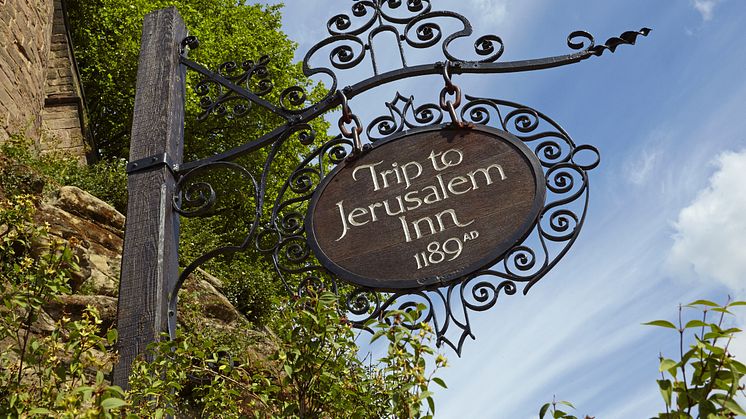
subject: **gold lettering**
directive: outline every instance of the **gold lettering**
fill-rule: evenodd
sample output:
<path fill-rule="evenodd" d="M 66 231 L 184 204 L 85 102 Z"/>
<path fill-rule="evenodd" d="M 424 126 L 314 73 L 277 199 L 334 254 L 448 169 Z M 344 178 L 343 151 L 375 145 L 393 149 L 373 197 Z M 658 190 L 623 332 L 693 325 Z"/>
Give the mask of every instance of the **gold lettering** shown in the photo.
<path fill-rule="evenodd" d="M 429 194 L 424 198 L 424 203 L 427 204 L 432 204 L 441 201 L 441 199 L 438 193 L 438 189 L 434 186 L 431 185 L 426 187 L 422 189 L 422 193 L 423 192 L 427 190 L 431 190 L 433 192 Z"/>
<path fill-rule="evenodd" d="M 412 227 L 413 225 L 416 235 L 416 239 L 418 239 L 422 237 L 422 232 L 420 229 L 420 224 L 422 221 L 426 221 L 430 230 L 430 234 L 434 234 L 436 233 L 433 221 L 431 218 L 426 216 L 426 217 L 421 218 L 412 222 Z"/>
<path fill-rule="evenodd" d="M 364 222 L 356 221 L 355 218 L 361 216 L 366 215 L 369 213 L 365 208 L 359 207 L 353 209 L 348 215 L 348 220 L 350 225 L 355 226 L 361 226 L 367 224 L 370 220 L 365 220 Z"/>
<path fill-rule="evenodd" d="M 411 184 L 411 180 L 415 179 L 422 174 L 422 167 L 417 161 L 413 161 L 405 164 L 401 166 L 401 168 L 406 185 L 405 189 L 409 188 Z M 416 170 L 416 174 L 411 175 L 408 171 L 409 167 L 414 167 Z"/>
<path fill-rule="evenodd" d="M 473 189 L 470 187 L 460 191 L 456 190 L 456 187 L 465 183 L 469 181 L 465 177 L 461 176 L 457 176 L 453 178 L 448 182 L 448 191 L 455 195 L 461 195 Z"/>
<path fill-rule="evenodd" d="M 335 241 L 339 241 L 346 235 L 348 228 L 346 222 L 346 217 L 344 212 L 343 203 L 343 199 L 336 204 L 339 210 L 340 215 L 342 222 L 342 232 L 341 236 Z"/>
<path fill-rule="evenodd" d="M 464 227 L 473 224 L 474 220 L 469 221 L 468 223 L 462 224 L 459 221 L 455 213 L 455 209 L 448 209 L 441 212 L 435 215 L 438 222 L 439 228 L 439 232 L 445 231 L 445 225 L 444 225 L 442 217 L 447 214 L 451 216 L 451 220 L 455 226 L 460 227 Z"/>
<path fill-rule="evenodd" d="M 383 181 L 383 188 L 386 188 L 391 185 L 389 185 L 388 176 L 392 174 L 393 174 L 398 178 L 399 178 L 398 171 L 394 169 L 390 169 L 392 170 L 385 170 L 381 172 L 381 177 Z"/>
<path fill-rule="evenodd" d="M 404 199 L 407 203 L 411 203 L 415 205 L 411 206 L 407 206 L 406 210 L 410 211 L 419 208 L 422 204 L 422 200 L 415 195 L 417 195 L 419 191 L 411 191 L 407 193 L 406 193 L 404 197 Z"/>
<path fill-rule="evenodd" d="M 381 207 L 383 205 L 379 202 L 368 205 L 372 218 L 372 222 L 374 222 L 378 220 L 378 219 L 375 213 L 375 208 Z"/>
<path fill-rule="evenodd" d="M 494 168 L 498 170 L 499 174 L 500 174 L 501 180 L 507 179 L 502 168 L 499 164 L 493 164 L 485 168 L 480 168 L 468 173 L 468 175 L 471 180 L 474 190 L 478 189 L 478 187 L 475 176 L 478 173 L 482 173 L 485 177 L 486 181 L 486 185 L 489 185 L 493 183 L 489 170 Z"/>
<path fill-rule="evenodd" d="M 396 199 L 399 205 L 399 209 L 396 213 L 392 213 L 389 206 L 389 201 L 388 199 L 383 202 L 383 205 L 385 209 L 387 215 L 392 216 L 398 215 L 403 213 L 407 210 L 404 207 L 401 196 L 397 196 Z"/>
<path fill-rule="evenodd" d="M 357 167 L 353 170 L 352 176 L 353 180 L 357 181 L 356 174 L 358 170 L 363 169 L 369 169 L 369 170 L 374 187 L 374 191 L 379 191 L 380 187 L 378 183 L 377 175 L 374 168 L 378 165 L 383 163 L 383 161 L 380 161 L 377 163 L 361 165 Z"/>

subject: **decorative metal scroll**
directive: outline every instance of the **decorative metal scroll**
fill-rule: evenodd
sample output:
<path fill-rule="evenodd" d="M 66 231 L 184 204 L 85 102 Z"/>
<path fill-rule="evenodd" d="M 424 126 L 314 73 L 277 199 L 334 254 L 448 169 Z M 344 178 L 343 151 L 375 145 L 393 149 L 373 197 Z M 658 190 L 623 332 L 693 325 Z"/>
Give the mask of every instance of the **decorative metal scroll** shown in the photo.
<path fill-rule="evenodd" d="M 253 105 L 259 106 L 282 118 L 287 122 L 262 137 L 231 149 L 182 165 L 183 172 L 209 162 L 234 159 L 266 146 L 331 109 L 342 104 L 342 96 L 338 88 L 339 72 L 370 64 L 370 77 L 342 89 L 346 98 L 351 99 L 364 92 L 390 82 L 408 78 L 443 73 L 443 61 L 453 61 L 452 74 L 507 73 L 524 72 L 573 64 L 608 51 L 612 53 L 621 45 L 634 45 L 639 36 L 648 36 L 650 28 L 624 32 L 617 37 L 608 38 L 603 44 L 597 45 L 592 35 L 584 31 L 574 31 L 568 35 L 566 43 L 573 53 L 543 58 L 500 62 L 505 46 L 498 35 L 482 35 L 473 42 L 474 59 L 457 56 L 453 49 L 455 44 L 472 36 L 473 27 L 466 17 L 452 11 L 432 11 L 431 1 L 419 0 L 365 0 L 355 0 L 350 13 L 336 15 L 327 22 L 328 37 L 311 47 L 303 59 L 303 71 L 306 76 L 324 76 L 330 79 L 324 82 L 328 89 L 322 99 L 310 104 L 303 86 L 289 86 L 280 92 L 278 103 L 273 103 L 264 97 L 274 88 L 266 68 L 268 57 L 261 57 L 256 61 L 226 62 L 213 71 L 186 57 L 186 51 L 199 45 L 195 37 L 186 37 L 182 43 L 182 62 L 186 67 L 199 73 L 203 77 L 194 89 L 201 98 L 202 119 L 210 115 L 225 116 L 244 116 Z M 384 72 L 380 71 L 376 51 L 380 54 L 381 45 L 373 41 L 384 33 L 394 34 L 395 45 L 389 47 L 399 52 L 401 68 Z M 440 60 L 422 64 L 412 64 L 408 58 L 408 52 L 440 48 Z M 445 26 L 448 21 L 456 23 L 457 29 L 446 32 Z M 328 56 L 322 60 L 322 53 L 328 49 Z M 319 60 L 323 61 L 318 66 L 311 63 Z"/>
<path fill-rule="evenodd" d="M 596 46 L 591 35 L 580 30 L 570 34 L 566 43 L 575 53 L 539 59 L 499 62 L 505 48 L 500 36 L 482 35 L 474 41 L 475 60 L 466 61 L 452 52 L 454 41 L 472 36 L 472 26 L 466 18 L 454 12 L 433 11 L 430 0 L 356 0 L 349 14 L 337 14 L 326 23 L 329 37 L 312 47 L 302 60 L 305 76 L 325 75 L 331 78 L 328 92 L 317 103 L 310 103 L 303 89 L 294 85 L 280 92 L 278 104 L 265 99 L 274 86 L 266 69 L 268 58 L 240 63 L 226 62 L 214 72 L 183 56 L 182 63 L 203 76 L 195 87 L 203 111 L 199 119 L 217 116 L 232 118 L 248 115 L 252 106 L 259 106 L 283 118 L 285 122 L 260 138 L 215 155 L 181 165 L 174 209 L 184 217 L 208 217 L 230 207 L 231 200 L 217 187 L 211 173 L 227 171 L 243 181 L 242 197 L 249 207 L 246 234 L 239 242 L 212 249 L 190 263 L 180 275 L 171 293 L 170 333 L 175 333 L 176 298 L 184 279 L 200 266 L 214 257 L 251 249 L 266 255 L 289 294 L 303 293 L 310 286 L 332 290 L 340 296 L 344 313 L 354 326 L 365 329 L 370 319 L 385 319 L 388 310 L 410 308 L 421 302 L 427 308 L 412 326 L 429 321 L 437 333 L 438 345 L 445 343 L 459 353 L 467 336 L 472 338 L 471 313 L 491 309 L 501 296 L 525 293 L 567 253 L 583 225 L 588 202 L 588 172 L 597 166 L 600 158 L 594 146 L 576 145 L 562 127 L 534 108 L 498 99 L 470 97 L 458 110 L 464 122 L 487 125 L 512 133 L 534 151 L 541 164 L 547 188 L 546 204 L 529 236 L 506 252 L 497 263 L 448 286 L 388 293 L 342 283 L 319 263 L 311 251 L 305 237 L 304 218 L 311 197 L 324 176 L 353 152 L 353 142 L 341 135 L 319 144 L 308 122 L 363 92 L 399 79 L 443 73 L 444 62 L 410 65 L 406 52 L 412 49 L 439 48 L 454 74 L 523 72 L 566 65 L 614 51 L 619 45 L 635 43 L 638 36 L 646 36 L 650 30 L 630 31 Z M 412 96 L 397 95 L 385 105 L 388 113 L 370 121 L 365 131 L 369 143 L 402 131 L 442 123 L 445 111 L 435 103 L 417 105 Z M 275 161 L 295 135 L 310 148 L 290 176 L 280 182 L 275 200 L 267 201 Z M 382 33 L 394 33 L 402 68 L 382 73 L 375 59 L 380 47 L 373 40 Z M 336 72 L 359 66 L 370 63 L 371 77 L 338 91 Z M 261 168 L 243 167 L 238 158 L 266 148 L 266 157 Z M 325 49 L 329 49 L 328 64 L 314 67 L 310 63 Z M 447 34 L 440 20 L 453 20 L 458 28 Z M 182 43 L 184 50 L 198 46 L 195 38 L 189 37 Z"/>
<path fill-rule="evenodd" d="M 513 295 L 520 287 L 525 293 L 563 257 L 577 237 L 584 221 L 588 198 L 588 172 L 598 164 L 598 153 L 592 146 L 575 144 L 561 127 L 543 114 L 529 107 L 496 99 L 466 97 L 470 100 L 461 109 L 462 119 L 472 123 L 489 125 L 514 134 L 534 151 L 541 163 L 549 192 L 545 206 L 535 227 L 527 238 L 510 249 L 495 266 L 478 272 L 460 282 L 447 287 L 390 293 L 381 293 L 361 287 L 347 288 L 344 293 L 346 314 L 355 326 L 362 327 L 370 319 L 385 318 L 385 312 L 394 309 L 407 309 L 417 302 L 424 303 L 427 308 L 418 321 L 432 322 L 438 336 L 438 343 L 446 343 L 459 353 L 466 337 L 471 335 L 470 312 L 490 309 L 501 295 Z M 320 147 L 298 166 L 286 183 L 273 207 L 273 224 L 262 230 L 256 239 L 262 250 L 270 255 L 277 271 L 288 290 L 300 293 L 309 283 L 328 289 L 339 289 L 340 285 L 315 259 L 306 243 L 302 213 L 304 207 L 324 174 L 324 159 L 331 153 L 340 162 L 350 144 L 345 140 L 335 139 Z M 443 119 L 442 111 L 433 104 L 416 106 L 412 97 L 405 99 L 398 92 L 394 100 L 386 104 L 391 114 L 377 119 L 378 123 L 370 126 L 379 135 L 387 135 L 414 127 L 434 123 Z"/>

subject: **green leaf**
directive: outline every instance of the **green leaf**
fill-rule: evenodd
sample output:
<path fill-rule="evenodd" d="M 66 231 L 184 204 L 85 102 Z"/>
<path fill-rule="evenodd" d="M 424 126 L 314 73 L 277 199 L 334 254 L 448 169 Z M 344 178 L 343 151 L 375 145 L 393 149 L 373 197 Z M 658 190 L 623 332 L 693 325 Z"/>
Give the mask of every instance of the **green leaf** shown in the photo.
<path fill-rule="evenodd" d="M 671 407 L 672 390 L 672 386 L 670 380 L 657 380 L 659 387 L 660 392 L 662 396 L 667 407 Z"/>
<path fill-rule="evenodd" d="M 448 388 L 444 380 L 438 377 L 433 377 L 433 379 L 432 379 L 435 383 L 444 388 Z"/>
<path fill-rule="evenodd" d="M 289 364 L 285 363 L 283 366 L 286 373 L 288 377 L 291 377 L 293 372 L 292 368 Z"/>
<path fill-rule="evenodd" d="M 118 337 L 118 333 L 116 329 L 109 329 L 107 332 L 107 341 L 110 343 L 114 343 L 116 342 Z"/>
<path fill-rule="evenodd" d="M 723 313 L 729 314 L 733 315 L 733 313 L 724 308 L 716 307 L 718 308 L 715 308 L 711 309 L 711 311 Z"/>
<path fill-rule="evenodd" d="M 121 407 L 127 405 L 127 404 L 128 403 L 121 399 L 113 397 L 111 397 L 106 399 L 101 402 L 101 407 L 105 410 L 109 410 Z"/>
<path fill-rule="evenodd" d="M 111 385 L 113 386 L 108 386 L 107 388 L 109 391 L 117 393 L 123 396 L 124 396 L 124 392 L 122 388 L 120 386 L 116 385 Z"/>
<path fill-rule="evenodd" d="M 739 415 L 746 416 L 746 411 L 744 411 L 743 407 L 742 409 L 738 403 L 731 399 L 727 399 L 723 402 L 723 406 L 731 412 Z"/>
<path fill-rule="evenodd" d="M 734 370 L 742 374 L 746 374 L 746 365 L 734 359 L 730 360 L 733 370 Z"/>
<path fill-rule="evenodd" d="M 708 326 L 707 323 L 704 322 L 700 320 L 692 320 L 688 322 L 687 322 L 685 326 L 685 328 L 704 327 Z"/>
<path fill-rule="evenodd" d="M 746 301 L 735 301 L 733 302 L 732 302 L 727 305 L 728 307 L 733 306 L 746 306 Z"/>
<path fill-rule="evenodd" d="M 564 405 L 565 405 L 574 409 L 576 408 L 569 402 L 567 401 L 560 401 L 557 403 Z"/>
<path fill-rule="evenodd" d="M 539 419 L 543 419 L 546 413 L 551 405 L 551 403 L 546 403 L 540 408 L 539 415 Z"/>
<path fill-rule="evenodd" d="M 661 359 L 660 364 L 659 371 L 662 372 L 677 368 L 678 363 L 677 362 L 671 359 Z"/>
<path fill-rule="evenodd" d="M 431 396 L 435 393 L 426 390 L 421 393 L 419 397 L 421 401 L 423 399 L 424 399 L 428 397 L 433 397 Z"/>
<path fill-rule="evenodd" d="M 560 419 L 564 417 L 566 414 L 566 412 L 559 410 L 555 410 L 553 414 L 553 418 L 557 419 L 560 418 Z"/>
<path fill-rule="evenodd" d="M 677 328 L 674 324 L 669 321 L 665 320 L 655 320 L 653 321 L 642 324 L 644 325 L 648 325 L 662 327 L 668 328 L 677 329 Z"/>
<path fill-rule="evenodd" d="M 370 342 L 372 343 L 374 342 L 381 337 L 385 335 L 387 331 L 383 329 L 376 331 L 374 335 L 371 338 Z"/>
<path fill-rule="evenodd" d="M 701 305 L 713 307 L 720 307 L 719 304 L 713 302 L 708 300 L 701 299 L 690 303 L 686 305 L 688 306 L 692 306 Z"/>
<path fill-rule="evenodd" d="M 49 415 L 51 416 L 53 412 L 47 409 L 43 408 L 35 408 L 28 411 L 29 415 Z"/>
<path fill-rule="evenodd" d="M 319 301 L 327 305 L 331 304 L 337 300 L 337 296 L 336 295 L 332 293 L 327 291 L 328 292 L 323 292 L 319 298 Z"/>

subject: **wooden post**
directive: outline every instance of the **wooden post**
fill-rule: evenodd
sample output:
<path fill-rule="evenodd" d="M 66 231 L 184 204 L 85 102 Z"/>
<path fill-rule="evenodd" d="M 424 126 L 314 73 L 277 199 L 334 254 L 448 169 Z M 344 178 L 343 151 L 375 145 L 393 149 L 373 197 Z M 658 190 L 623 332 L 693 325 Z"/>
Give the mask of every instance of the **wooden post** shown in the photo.
<path fill-rule="evenodd" d="M 169 167 L 161 162 L 168 161 L 174 165 L 182 162 L 184 114 L 185 70 L 179 60 L 181 40 L 187 35 L 183 20 L 176 9 L 172 7 L 151 12 L 144 18 L 130 148 L 128 188 L 129 197 L 119 291 L 117 322 L 119 360 L 113 371 L 113 383 L 127 389 L 133 360 L 144 351 L 148 344 L 159 339 L 161 332 L 165 331 L 167 322 L 168 292 L 178 276 L 178 215 L 172 210 L 172 199 L 175 187 L 175 179 Z"/>

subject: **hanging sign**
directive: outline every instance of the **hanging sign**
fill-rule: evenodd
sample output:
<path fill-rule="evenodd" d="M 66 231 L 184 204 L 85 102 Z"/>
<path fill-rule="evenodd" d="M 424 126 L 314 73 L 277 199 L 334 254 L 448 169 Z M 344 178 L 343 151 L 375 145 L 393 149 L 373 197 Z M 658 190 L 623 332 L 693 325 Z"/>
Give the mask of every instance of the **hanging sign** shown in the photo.
<path fill-rule="evenodd" d="M 356 159 L 339 164 L 321 183 L 314 194 L 305 222 L 309 244 L 323 265 L 339 277 L 355 284 L 381 290 L 413 289 L 450 283 L 495 263 L 513 246 L 522 241 L 531 230 L 544 204 L 545 181 L 538 159 L 521 141 L 511 134 L 490 127 L 452 128 L 438 125 L 405 132 L 375 143 L 374 147 Z"/>

